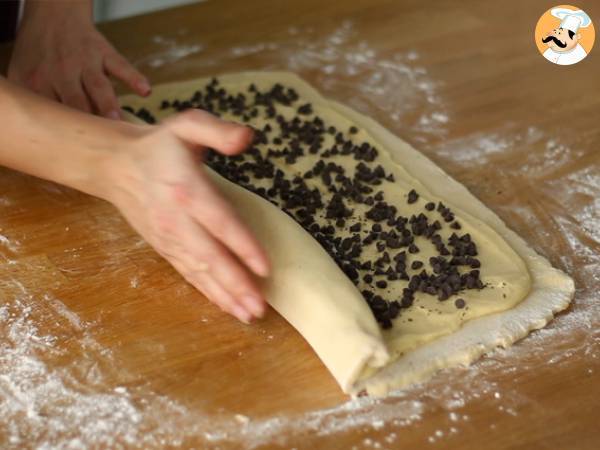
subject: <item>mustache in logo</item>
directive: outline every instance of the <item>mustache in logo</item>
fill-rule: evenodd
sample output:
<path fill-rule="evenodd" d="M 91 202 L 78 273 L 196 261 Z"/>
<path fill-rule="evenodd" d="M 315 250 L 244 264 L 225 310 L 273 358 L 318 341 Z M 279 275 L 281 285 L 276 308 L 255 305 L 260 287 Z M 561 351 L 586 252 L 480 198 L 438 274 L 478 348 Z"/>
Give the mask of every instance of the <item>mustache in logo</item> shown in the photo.
<path fill-rule="evenodd" d="M 552 41 L 559 47 L 561 48 L 565 48 L 567 45 L 567 44 L 562 42 L 557 38 L 554 36 L 548 36 L 544 38 L 542 38 L 542 42 L 545 43 Z"/>

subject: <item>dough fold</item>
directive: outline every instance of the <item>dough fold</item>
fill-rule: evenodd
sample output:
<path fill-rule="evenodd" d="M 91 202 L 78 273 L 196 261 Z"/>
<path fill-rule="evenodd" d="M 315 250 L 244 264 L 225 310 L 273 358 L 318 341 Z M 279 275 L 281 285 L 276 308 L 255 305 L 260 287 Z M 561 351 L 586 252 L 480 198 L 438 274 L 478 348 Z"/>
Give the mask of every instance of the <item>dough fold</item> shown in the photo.
<path fill-rule="evenodd" d="M 390 358 L 378 325 L 362 296 L 351 282 L 324 250 L 301 226 L 271 203 L 222 177 L 210 169 L 206 168 L 215 183 L 239 213 L 241 217 L 251 228 L 266 250 L 274 269 L 272 276 L 264 280 L 263 284 L 269 304 L 293 326 L 297 329 L 312 347 L 345 392 L 352 392 L 355 381 L 366 367 L 378 368 L 383 366 Z"/>

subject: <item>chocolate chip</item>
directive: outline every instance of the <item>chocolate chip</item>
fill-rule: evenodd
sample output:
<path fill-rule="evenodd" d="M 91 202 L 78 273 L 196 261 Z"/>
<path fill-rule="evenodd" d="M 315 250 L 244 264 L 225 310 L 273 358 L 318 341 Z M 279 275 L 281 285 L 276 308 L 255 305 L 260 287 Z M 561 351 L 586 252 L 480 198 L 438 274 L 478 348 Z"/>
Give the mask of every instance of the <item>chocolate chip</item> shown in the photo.
<path fill-rule="evenodd" d="M 357 222 L 348 229 L 352 232 L 357 232 L 361 231 L 361 224 L 358 222 Z"/>
<path fill-rule="evenodd" d="M 371 304 L 372 308 L 377 311 L 383 311 L 387 310 L 387 303 L 383 300 L 381 296 L 377 295 L 374 295 L 372 299 Z"/>
<path fill-rule="evenodd" d="M 426 210 L 430 211 L 434 210 L 435 206 L 436 205 L 432 202 L 430 202 L 426 204 L 425 207 Z"/>
<path fill-rule="evenodd" d="M 465 307 L 466 303 L 464 299 L 462 298 L 457 298 L 454 303 L 457 309 L 461 309 Z"/>
<path fill-rule="evenodd" d="M 376 222 L 380 222 L 394 217 L 397 211 L 396 206 L 389 205 L 385 202 L 377 202 L 372 208 L 367 211 L 365 215 L 367 218 Z"/>
<path fill-rule="evenodd" d="M 440 288 L 439 287 L 437 291 L 438 299 L 438 300 L 443 301 L 447 300 L 449 297 L 449 296 L 446 291 Z"/>
<path fill-rule="evenodd" d="M 407 257 L 406 254 L 406 252 L 402 251 L 394 256 L 393 259 L 394 261 L 399 262 L 405 262 Z"/>
<path fill-rule="evenodd" d="M 401 247 L 402 245 L 402 241 L 396 237 L 389 237 L 386 241 L 387 247 L 391 248 L 392 249 L 397 249 Z"/>
<path fill-rule="evenodd" d="M 368 290 L 362 290 L 361 293 L 366 300 L 368 301 L 374 298 L 374 294 L 372 291 Z"/>
<path fill-rule="evenodd" d="M 481 267 L 481 264 L 479 260 L 475 258 L 474 258 L 469 257 L 465 258 L 465 264 L 468 265 L 472 268 L 476 269 Z"/>
<path fill-rule="evenodd" d="M 312 106 L 310 103 L 306 103 L 298 108 L 298 110 L 297 110 L 299 114 L 303 114 L 305 115 L 312 114 L 313 111 Z"/>
<path fill-rule="evenodd" d="M 391 319 L 395 319 L 398 315 L 401 307 L 399 302 L 397 301 L 392 301 L 394 302 L 390 302 L 388 311 Z"/>
<path fill-rule="evenodd" d="M 409 204 L 413 204 L 414 203 L 418 200 L 419 196 L 417 192 L 413 189 L 410 192 L 409 190 L 407 201 Z"/>
<path fill-rule="evenodd" d="M 413 261 L 412 265 L 411 263 L 411 267 L 413 270 L 417 270 L 423 267 L 423 262 L 419 261 Z"/>
<path fill-rule="evenodd" d="M 376 282 L 376 286 L 381 289 L 383 289 L 387 287 L 387 282 L 384 280 L 380 280 Z"/>
<path fill-rule="evenodd" d="M 400 302 L 403 308 L 407 308 L 411 306 L 412 306 L 413 302 L 414 302 L 414 298 L 408 297 L 403 297 Z"/>
<path fill-rule="evenodd" d="M 380 322 L 383 329 L 388 329 L 392 327 L 392 323 L 390 319 L 388 318 L 383 318 L 381 322 Z"/>
<path fill-rule="evenodd" d="M 154 116 L 147 109 L 142 107 L 135 114 L 136 116 L 147 123 L 152 124 L 156 123 L 156 120 Z"/>

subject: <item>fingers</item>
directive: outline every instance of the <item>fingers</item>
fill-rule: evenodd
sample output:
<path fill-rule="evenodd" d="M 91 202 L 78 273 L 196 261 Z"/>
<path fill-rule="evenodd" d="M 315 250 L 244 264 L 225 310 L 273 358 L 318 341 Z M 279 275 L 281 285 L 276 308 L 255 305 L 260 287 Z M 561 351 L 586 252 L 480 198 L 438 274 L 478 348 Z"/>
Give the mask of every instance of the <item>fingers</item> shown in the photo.
<path fill-rule="evenodd" d="M 177 212 L 173 212 L 168 220 L 168 234 L 164 223 L 158 226 L 163 228 L 157 249 L 192 285 L 204 293 L 213 303 L 247 323 L 254 317 L 262 317 L 265 311 L 265 302 L 259 289 L 250 275 L 230 253 L 207 232 L 190 218 L 186 216 L 172 217 Z"/>
<path fill-rule="evenodd" d="M 182 228 L 182 242 L 186 243 L 185 247 L 187 255 L 186 260 L 192 278 L 204 279 L 207 274 L 240 306 L 253 317 L 262 317 L 265 310 L 265 302 L 258 286 L 245 268 L 235 259 L 231 253 L 218 242 L 205 230 L 190 219 Z M 224 299 L 224 303 L 229 304 L 229 299 Z M 216 302 L 220 299 L 212 299 Z"/>
<path fill-rule="evenodd" d="M 199 274 L 198 278 L 201 288 L 207 297 L 212 300 L 226 312 L 227 312 L 246 324 L 250 323 L 253 317 L 251 313 L 247 311 L 244 307 L 238 304 L 231 295 L 208 274 Z"/>
<path fill-rule="evenodd" d="M 44 83 L 45 84 L 38 85 L 34 87 L 31 87 L 32 90 L 38 94 L 43 96 L 51 100 L 58 101 L 60 101 L 59 95 L 56 93 L 54 89 L 50 84 Z"/>
<path fill-rule="evenodd" d="M 60 101 L 65 104 L 76 109 L 86 112 L 91 112 L 91 107 L 79 79 L 65 79 L 56 88 Z"/>
<path fill-rule="evenodd" d="M 101 72 L 97 70 L 89 69 L 82 72 L 82 80 L 86 90 L 90 98 L 97 110 L 102 116 L 118 120 L 120 117 L 120 108 L 112 85 L 107 77 Z"/>
<path fill-rule="evenodd" d="M 110 54 L 106 55 L 104 59 L 104 67 L 107 72 L 126 83 L 133 91 L 142 96 L 147 96 L 151 91 L 151 87 L 147 79 L 124 58 L 115 50 L 113 48 Z"/>
<path fill-rule="evenodd" d="M 253 133 L 250 128 L 236 123 L 225 121 L 207 112 L 195 109 L 191 109 L 180 114 L 165 122 L 166 126 L 180 139 L 194 145 L 213 148 L 225 154 L 237 154 L 244 150 L 252 141 Z"/>
<path fill-rule="evenodd" d="M 206 177 L 199 177 L 196 182 L 192 185 L 191 200 L 186 206 L 190 215 L 196 220 L 210 233 L 222 243 L 256 274 L 263 277 L 269 274 L 270 269 L 267 255 L 253 234 L 241 220 L 231 206 L 222 196 Z"/>
<path fill-rule="evenodd" d="M 206 296 L 208 300 L 215 304 L 222 310 L 230 314 L 246 324 L 250 323 L 253 317 L 245 308 L 236 302 L 234 298 L 207 273 L 196 273 L 198 274 L 184 276 L 188 282 Z M 187 270 L 184 263 L 174 260 L 171 263 L 178 272 L 182 274 L 186 274 Z"/>
<path fill-rule="evenodd" d="M 30 89 L 34 92 L 47 98 L 56 101 L 60 101 L 59 97 L 52 85 L 49 79 L 45 77 L 38 72 L 33 72 L 30 76 L 22 78 L 15 77 L 15 82 L 25 87 Z"/>

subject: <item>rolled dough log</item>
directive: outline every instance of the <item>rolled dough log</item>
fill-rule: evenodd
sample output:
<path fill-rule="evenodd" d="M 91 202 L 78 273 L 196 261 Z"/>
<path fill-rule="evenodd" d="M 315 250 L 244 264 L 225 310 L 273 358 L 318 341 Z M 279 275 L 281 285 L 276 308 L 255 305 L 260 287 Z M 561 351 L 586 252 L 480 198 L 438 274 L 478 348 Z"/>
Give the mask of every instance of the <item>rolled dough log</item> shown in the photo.
<path fill-rule="evenodd" d="M 432 296 L 423 296 L 416 299 L 415 304 L 395 322 L 392 330 L 381 331 L 362 295 L 324 250 L 299 224 L 268 201 L 230 182 L 208 168 L 211 177 L 236 208 L 266 248 L 274 268 L 273 275 L 263 283 L 269 303 L 300 332 L 313 348 L 346 393 L 355 394 L 365 390 L 371 394 L 383 395 L 390 390 L 425 380 L 440 369 L 460 364 L 468 364 L 498 346 L 506 347 L 535 329 L 545 326 L 555 313 L 567 307 L 575 291 L 572 280 L 535 252 L 463 186 L 446 174 L 429 159 L 374 121 L 336 102 L 327 100 L 296 75 L 285 72 L 247 72 L 218 76 L 219 80 L 228 90 L 242 92 L 251 82 L 263 90 L 278 82 L 295 89 L 303 102 L 309 101 L 318 115 L 341 130 L 355 124 L 360 131 L 358 137 L 377 146 L 380 151 L 378 162 L 395 175 L 396 181 L 383 187 L 388 202 L 398 206 L 404 216 L 415 212 L 418 205 L 406 206 L 406 192 L 413 187 L 422 195 L 419 202 L 442 201 L 454 211 L 464 229 L 475 237 L 479 246 L 483 278 L 488 288 L 462 294 L 470 307 L 459 312 L 450 301 L 442 305 Z M 121 99 L 121 103 L 136 108 L 144 107 L 159 119 L 167 115 L 159 106 L 163 99 L 188 99 L 198 88 L 207 84 L 207 78 L 156 86 L 151 97 L 144 99 L 128 96 Z M 336 161 L 350 171 L 357 162 L 347 158 Z M 268 119 L 257 117 L 251 124 L 261 129 Z M 435 254 L 423 244 L 423 258 Z M 281 113 L 289 117 L 295 112 L 285 109 Z M 300 168 L 281 167 L 289 172 Z"/>

